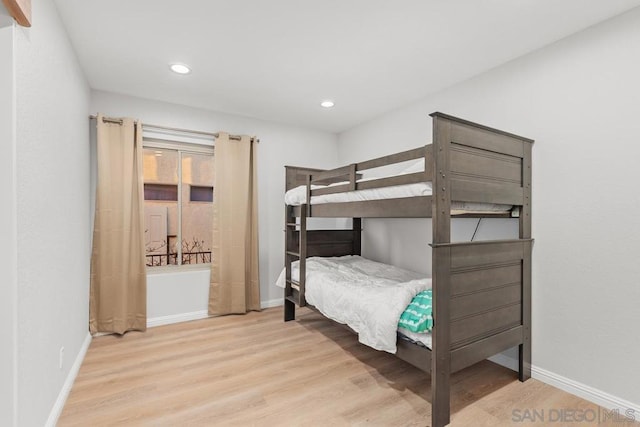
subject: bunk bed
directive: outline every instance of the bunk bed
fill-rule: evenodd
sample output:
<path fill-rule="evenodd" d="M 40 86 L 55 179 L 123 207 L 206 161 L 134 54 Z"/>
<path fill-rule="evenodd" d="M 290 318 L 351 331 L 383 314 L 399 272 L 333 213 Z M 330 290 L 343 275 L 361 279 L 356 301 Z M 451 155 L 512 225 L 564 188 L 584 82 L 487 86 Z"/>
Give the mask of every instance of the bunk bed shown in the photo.
<path fill-rule="evenodd" d="M 323 170 L 291 166 L 286 166 L 286 228 L 284 284 L 285 290 L 284 321 L 294 321 L 296 306 L 317 309 L 306 302 L 307 258 L 361 255 L 361 218 L 432 218 L 432 275 L 431 279 L 433 320 L 431 348 L 403 339 L 397 339 L 395 355 L 431 375 L 432 427 L 446 426 L 450 419 L 450 374 L 512 347 L 519 346 L 519 380 L 524 381 L 531 377 L 531 154 L 533 140 L 437 112 L 431 115 L 433 122 L 433 143 L 426 146 L 330 170 Z M 519 239 L 506 240 L 451 242 L 451 217 L 519 217 Z M 363 171 L 423 159 L 423 169 L 381 178 L 363 179 Z M 352 229 L 343 230 L 307 230 L 307 217 L 352 218 Z M 291 273 L 296 259 L 297 275 Z"/>

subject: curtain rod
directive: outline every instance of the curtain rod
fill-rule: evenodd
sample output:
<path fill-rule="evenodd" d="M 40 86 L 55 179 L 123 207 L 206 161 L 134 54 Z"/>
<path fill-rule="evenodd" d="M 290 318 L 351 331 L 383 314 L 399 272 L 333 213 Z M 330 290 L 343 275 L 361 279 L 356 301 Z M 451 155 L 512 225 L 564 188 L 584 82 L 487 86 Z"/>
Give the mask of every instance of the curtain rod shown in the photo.
<path fill-rule="evenodd" d="M 181 132 L 194 134 L 219 138 L 219 133 L 211 133 L 207 132 L 190 130 L 181 128 L 169 127 L 157 125 L 143 123 L 142 126 L 145 127 L 164 130 Z M 103 122 L 108 123 L 114 123 L 122 125 L 124 119 L 113 118 L 107 117 L 103 117 Z M 238 141 L 242 139 L 240 135 L 229 135 L 230 140 L 234 140 Z M 97 119 L 97 115 L 90 115 L 89 118 L 93 120 Z M 256 137 L 251 137 L 252 141 L 261 142 Z M 134 125 L 138 123 L 138 121 L 134 121 Z"/>

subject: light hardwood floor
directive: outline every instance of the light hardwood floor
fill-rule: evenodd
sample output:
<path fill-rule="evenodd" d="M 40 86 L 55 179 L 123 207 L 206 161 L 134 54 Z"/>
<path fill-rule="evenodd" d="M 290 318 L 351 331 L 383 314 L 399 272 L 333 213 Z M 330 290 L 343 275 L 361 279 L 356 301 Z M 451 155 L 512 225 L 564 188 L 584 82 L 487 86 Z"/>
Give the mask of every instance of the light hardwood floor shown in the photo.
<path fill-rule="evenodd" d="M 128 333 L 124 337 L 102 336 L 93 340 L 59 421 L 59 426 L 184 426 L 188 425 L 217 426 L 330 426 L 337 425 L 425 426 L 430 424 L 430 377 L 389 354 L 376 351 L 358 343 L 356 337 L 341 327 L 306 309 L 298 310 L 298 321 L 282 322 L 282 309 L 276 308 L 241 316 L 228 316 L 154 328 L 144 333 Z M 553 425 L 596 425 L 629 426 L 633 424 L 609 421 L 605 423 L 548 422 L 565 408 L 590 417 L 604 414 L 598 406 L 535 380 L 520 383 L 515 372 L 486 361 L 455 374 L 452 379 L 452 426 Z M 544 416 L 545 421 L 526 422 L 525 414 Z"/>

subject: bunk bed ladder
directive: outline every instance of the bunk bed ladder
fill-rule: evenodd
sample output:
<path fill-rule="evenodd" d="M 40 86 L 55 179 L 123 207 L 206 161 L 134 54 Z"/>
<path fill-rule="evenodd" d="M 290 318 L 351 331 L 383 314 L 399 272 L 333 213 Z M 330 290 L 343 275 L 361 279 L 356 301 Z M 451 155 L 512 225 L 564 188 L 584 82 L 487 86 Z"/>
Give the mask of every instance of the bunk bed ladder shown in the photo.
<path fill-rule="evenodd" d="M 292 207 L 286 206 L 286 215 L 285 270 L 285 306 L 284 321 L 295 320 L 295 306 L 303 307 L 307 304 L 304 296 L 306 272 L 307 242 L 307 229 L 306 225 L 308 208 L 306 204 L 300 205 L 300 220 L 298 224 Z M 294 280 L 292 276 L 292 264 L 295 260 L 299 260 L 299 280 Z"/>

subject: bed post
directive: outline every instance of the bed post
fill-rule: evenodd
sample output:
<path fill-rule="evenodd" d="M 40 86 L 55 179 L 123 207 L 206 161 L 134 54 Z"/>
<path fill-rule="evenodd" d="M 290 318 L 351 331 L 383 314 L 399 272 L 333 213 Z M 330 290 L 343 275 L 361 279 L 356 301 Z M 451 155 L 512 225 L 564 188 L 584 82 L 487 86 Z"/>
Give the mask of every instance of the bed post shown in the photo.
<path fill-rule="evenodd" d="M 443 427 L 450 423 L 450 375 L 451 371 L 450 358 L 450 336 L 449 332 L 450 314 L 449 310 L 450 294 L 450 246 L 437 247 L 437 244 L 450 243 L 451 205 L 450 173 L 449 174 L 450 159 L 451 121 L 433 114 L 433 170 L 432 229 L 433 236 L 432 263 L 433 268 L 432 275 L 434 327 L 432 331 L 433 347 L 431 364 L 432 422 L 432 427 Z"/>
<path fill-rule="evenodd" d="M 292 283 L 292 261 L 290 253 L 290 249 L 294 247 L 295 242 L 296 220 L 292 207 L 285 205 L 285 279 L 284 302 L 284 322 L 288 321 L 295 320 L 295 303 L 288 298 L 293 292 L 291 285 Z"/>
<path fill-rule="evenodd" d="M 353 246 L 352 255 L 361 255 L 361 242 L 362 222 L 361 218 L 356 218 L 352 218 L 353 242 Z"/>
<path fill-rule="evenodd" d="M 531 377 L 531 272 L 532 242 L 529 242 L 525 247 L 522 265 L 522 310 L 523 342 L 519 347 L 519 381 L 525 381 Z M 532 143 L 524 141 L 524 148 L 522 169 L 523 173 L 522 180 L 524 199 L 519 221 L 519 239 L 531 239 L 531 188 L 532 172 L 531 167 Z"/>
<path fill-rule="evenodd" d="M 307 217 L 310 204 L 306 203 L 300 206 L 300 219 L 298 249 L 299 268 L 298 291 L 298 304 L 300 308 L 306 306 L 305 290 L 306 286 L 306 271 L 307 245 Z M 310 200 L 310 196 L 308 196 L 307 200 Z"/>
<path fill-rule="evenodd" d="M 293 320 L 295 320 L 295 304 L 291 301 L 285 298 L 284 303 L 284 320 L 285 322 Z"/>

